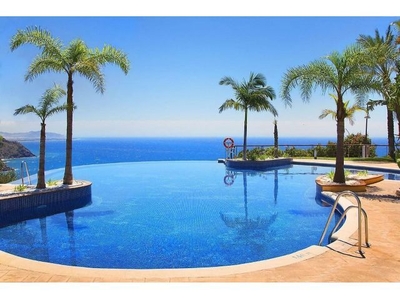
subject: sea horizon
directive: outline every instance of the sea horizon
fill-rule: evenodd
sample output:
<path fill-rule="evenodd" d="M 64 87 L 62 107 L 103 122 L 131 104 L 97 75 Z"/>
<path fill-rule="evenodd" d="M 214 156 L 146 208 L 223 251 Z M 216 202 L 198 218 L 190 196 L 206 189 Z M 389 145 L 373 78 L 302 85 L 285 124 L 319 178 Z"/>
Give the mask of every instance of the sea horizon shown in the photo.
<path fill-rule="evenodd" d="M 79 137 L 73 139 L 72 163 L 73 167 L 85 165 L 131 162 L 158 161 L 175 161 L 210 160 L 217 161 L 222 158 L 226 158 L 226 150 L 223 144 L 225 137 Z M 48 171 L 65 167 L 65 140 L 50 140 L 46 140 L 46 161 L 45 170 Z M 36 156 L 29 158 L 22 158 L 5 160 L 8 166 L 12 167 L 19 173 L 22 161 L 27 164 L 30 175 L 36 175 L 38 167 L 39 145 L 39 140 L 32 141 L 18 141 L 31 151 Z M 280 137 L 278 140 L 281 149 L 290 146 L 306 149 L 313 145 L 319 145 L 324 146 L 329 142 L 336 142 L 336 138 L 328 137 Z M 273 137 L 248 137 L 247 142 L 249 147 L 258 145 L 273 146 L 274 141 Z M 385 156 L 387 142 L 385 138 L 373 138 L 372 136 L 371 140 L 374 145 L 378 145 L 376 152 L 378 156 Z M 243 137 L 231 137 L 238 146 L 242 145 L 243 141 Z"/>

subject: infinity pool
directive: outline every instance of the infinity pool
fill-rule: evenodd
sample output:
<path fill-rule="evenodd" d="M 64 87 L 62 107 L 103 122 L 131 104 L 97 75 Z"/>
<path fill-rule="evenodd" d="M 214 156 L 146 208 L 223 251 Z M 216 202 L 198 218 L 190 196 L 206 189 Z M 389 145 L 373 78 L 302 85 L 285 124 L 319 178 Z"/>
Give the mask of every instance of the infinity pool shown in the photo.
<path fill-rule="evenodd" d="M 21 222 L 0 228 L 0 250 L 30 259 L 67 265 L 97 268 L 141 269 L 191 268 L 234 265 L 268 259 L 288 254 L 318 243 L 331 209 L 321 202 L 316 191 L 315 178 L 332 170 L 328 167 L 291 165 L 283 168 L 265 171 L 231 171 L 214 161 L 171 161 L 165 162 L 142 162 L 107 164 L 83 166 L 74 168 L 74 178 L 92 181 L 92 201 L 86 206 L 76 210 Z M 59 180 L 63 175 L 62 169 L 46 172 L 46 179 Z"/>

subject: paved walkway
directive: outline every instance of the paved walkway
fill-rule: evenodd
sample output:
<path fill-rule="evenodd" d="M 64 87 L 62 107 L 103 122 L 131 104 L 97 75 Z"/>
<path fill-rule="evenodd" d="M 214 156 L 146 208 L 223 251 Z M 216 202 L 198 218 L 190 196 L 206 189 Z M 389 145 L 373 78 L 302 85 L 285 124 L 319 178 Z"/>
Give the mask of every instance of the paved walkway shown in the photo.
<path fill-rule="evenodd" d="M 400 187 L 400 181 L 385 180 L 368 187 L 366 192 L 359 194 L 364 210 L 368 213 L 369 235 L 369 240 L 372 246 L 368 248 L 363 245 L 364 257 L 358 253 L 356 232 L 348 241 L 343 241 L 341 246 L 333 248 L 323 247 L 318 247 L 309 252 L 316 251 L 317 255 L 304 255 L 303 259 L 287 264 L 274 263 L 273 259 L 263 265 L 257 264 L 251 264 L 242 267 L 226 268 L 216 268 L 212 270 L 194 269 L 188 272 L 177 270 L 159 272 L 146 270 L 112 270 L 77 268 L 37 262 L 19 258 L 0 251 L 0 282 L 287 282 L 376 282 L 391 283 L 400 281 L 400 198 L 396 196 L 396 192 Z M 393 163 L 378 164 L 381 167 L 399 170 L 398 166 Z M 323 161 L 310 160 L 309 163 L 323 163 Z"/>

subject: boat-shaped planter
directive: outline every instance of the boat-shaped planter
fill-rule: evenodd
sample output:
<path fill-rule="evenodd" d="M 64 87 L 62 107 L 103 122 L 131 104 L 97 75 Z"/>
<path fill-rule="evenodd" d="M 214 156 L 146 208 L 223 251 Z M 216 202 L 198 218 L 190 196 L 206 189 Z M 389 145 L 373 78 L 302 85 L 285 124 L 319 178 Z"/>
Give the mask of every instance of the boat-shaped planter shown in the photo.
<path fill-rule="evenodd" d="M 317 177 L 316 182 L 317 186 L 319 187 L 321 191 L 337 192 L 346 191 L 361 192 L 365 192 L 367 186 L 384 180 L 384 175 L 378 174 L 373 174 L 369 175 L 352 175 L 348 176 L 344 184 L 336 183 L 331 180 L 325 175 Z"/>

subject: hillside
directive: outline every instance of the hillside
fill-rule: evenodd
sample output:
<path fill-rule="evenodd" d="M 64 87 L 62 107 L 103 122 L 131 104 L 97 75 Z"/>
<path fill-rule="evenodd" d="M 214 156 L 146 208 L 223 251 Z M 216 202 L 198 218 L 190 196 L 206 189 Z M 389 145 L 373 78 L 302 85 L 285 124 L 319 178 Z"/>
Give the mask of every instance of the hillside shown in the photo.
<path fill-rule="evenodd" d="M 4 138 L 0 137 L 0 159 L 20 158 L 25 157 L 34 157 L 35 155 L 28 149 L 19 142 L 17 141 L 10 141 Z"/>
<path fill-rule="evenodd" d="M 40 131 L 29 131 L 31 132 L 10 133 L 4 132 L 0 132 L 0 136 L 10 141 L 39 141 L 40 139 Z M 50 132 L 46 132 L 46 140 L 64 140 L 66 136 L 59 134 Z"/>

